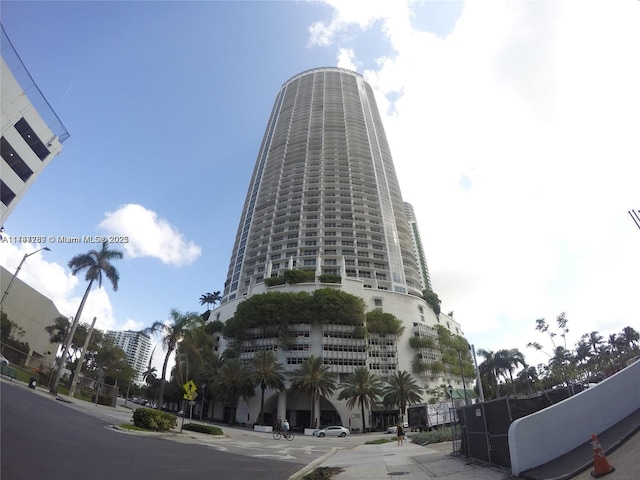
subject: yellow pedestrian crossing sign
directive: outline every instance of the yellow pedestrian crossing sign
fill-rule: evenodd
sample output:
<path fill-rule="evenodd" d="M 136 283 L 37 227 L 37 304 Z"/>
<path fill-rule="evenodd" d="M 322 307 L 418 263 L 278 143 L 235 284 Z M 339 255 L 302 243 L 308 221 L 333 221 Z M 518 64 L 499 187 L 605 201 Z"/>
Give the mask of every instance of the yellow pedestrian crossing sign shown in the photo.
<path fill-rule="evenodd" d="M 198 393 L 194 391 L 195 392 L 190 393 L 186 393 L 183 395 L 183 399 L 192 401 L 196 399 L 198 395 Z"/>
<path fill-rule="evenodd" d="M 185 385 L 184 383 L 183 387 L 187 394 L 190 395 L 196 392 L 197 388 L 196 384 L 192 381 L 194 380 L 189 380 Z"/>

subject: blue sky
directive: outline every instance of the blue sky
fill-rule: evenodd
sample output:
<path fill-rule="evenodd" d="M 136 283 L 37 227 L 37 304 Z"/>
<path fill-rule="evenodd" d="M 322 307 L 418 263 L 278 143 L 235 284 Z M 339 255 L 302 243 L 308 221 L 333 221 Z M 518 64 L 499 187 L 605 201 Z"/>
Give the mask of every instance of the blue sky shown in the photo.
<path fill-rule="evenodd" d="M 405 200 L 415 205 L 435 290 L 478 349 L 521 348 L 534 364 L 543 360 L 525 347 L 529 340 L 545 341 L 534 330 L 537 317 L 551 321 L 564 310 L 575 342 L 583 332 L 616 333 L 629 324 L 640 330 L 637 303 L 640 234 L 626 211 L 638 208 L 640 105 L 640 63 L 638 59 L 640 3 L 636 1 L 590 2 L 407 2 L 331 1 L 181 2 L 1 2 L 2 24 L 30 73 L 71 134 L 62 151 L 31 187 L 4 226 L 8 234 L 57 236 L 126 235 L 125 258 L 116 264 L 121 276 L 119 291 L 95 290 L 90 297 L 82 321 L 89 323 L 94 314 L 101 329 L 141 328 L 168 317 L 169 310 L 202 311 L 198 299 L 206 292 L 222 290 L 242 205 L 266 123 L 279 88 L 290 76 L 317 66 L 340 66 L 360 71 L 375 89 Z M 92 245 L 47 244 L 52 250 L 29 257 L 19 277 L 53 299 L 62 314 L 73 316 L 87 283 L 70 275 L 66 262 Z M 12 271 L 24 255 L 44 245 L 1 245 L 0 263 Z"/>

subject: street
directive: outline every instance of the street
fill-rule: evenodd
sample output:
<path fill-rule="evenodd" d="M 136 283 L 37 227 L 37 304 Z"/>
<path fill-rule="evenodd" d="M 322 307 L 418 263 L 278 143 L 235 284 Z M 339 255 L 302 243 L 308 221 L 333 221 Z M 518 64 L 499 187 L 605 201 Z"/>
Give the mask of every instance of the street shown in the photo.
<path fill-rule="evenodd" d="M 110 425 L 118 422 L 86 414 L 79 408 L 70 408 L 64 403 L 3 381 L 0 413 L 2 421 L 0 440 L 0 478 L 10 480 L 31 480 L 35 478 L 45 478 L 53 480 L 84 477 L 100 480 L 153 478 L 157 480 L 174 480 L 179 476 L 195 479 L 220 479 L 247 480 L 259 477 L 263 480 L 284 480 L 301 468 L 298 463 L 275 460 L 271 457 L 243 456 L 200 444 L 168 441 L 159 437 L 127 434 L 116 431 Z"/>

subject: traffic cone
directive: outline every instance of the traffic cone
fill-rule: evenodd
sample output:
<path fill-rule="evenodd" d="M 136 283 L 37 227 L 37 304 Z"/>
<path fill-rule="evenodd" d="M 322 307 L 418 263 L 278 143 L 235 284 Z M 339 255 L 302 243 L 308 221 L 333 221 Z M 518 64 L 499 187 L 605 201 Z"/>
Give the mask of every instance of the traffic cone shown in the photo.
<path fill-rule="evenodd" d="M 599 441 L 596 435 L 592 434 L 591 444 L 593 449 L 594 461 L 594 469 L 591 473 L 592 477 L 598 478 L 614 471 L 616 469 L 609 464 L 607 459 L 603 451 Z"/>

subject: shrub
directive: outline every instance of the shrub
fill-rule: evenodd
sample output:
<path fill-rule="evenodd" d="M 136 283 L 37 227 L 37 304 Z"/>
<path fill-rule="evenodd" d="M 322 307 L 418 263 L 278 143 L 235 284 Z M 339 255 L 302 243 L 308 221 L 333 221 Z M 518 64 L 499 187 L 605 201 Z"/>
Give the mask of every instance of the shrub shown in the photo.
<path fill-rule="evenodd" d="M 173 415 L 157 410 L 145 408 L 137 408 L 133 414 L 133 419 L 134 425 L 148 430 L 157 431 L 167 431 L 176 426 L 177 426 L 177 417 Z"/>
<path fill-rule="evenodd" d="M 411 441 L 416 444 L 422 445 L 422 446 L 435 443 L 439 443 L 453 440 L 452 439 L 451 430 L 448 428 L 442 428 L 442 429 L 418 433 L 411 435 Z"/>
<path fill-rule="evenodd" d="M 272 277 L 268 278 L 264 278 L 264 284 L 268 287 L 279 285 L 282 285 L 286 283 L 286 281 L 284 277 Z"/>
<path fill-rule="evenodd" d="M 312 282 L 316 281 L 315 280 L 315 271 L 309 270 L 287 270 L 283 272 L 283 277 L 287 283 L 292 284 Z"/>
<path fill-rule="evenodd" d="M 323 283 L 341 283 L 341 278 L 339 275 L 329 274 L 323 274 L 318 277 L 320 282 Z"/>
<path fill-rule="evenodd" d="M 378 439 L 367 441 L 366 440 L 365 444 L 383 444 L 395 441 L 395 438 L 378 438 Z"/>
<path fill-rule="evenodd" d="M 201 433 L 204 433 L 212 435 L 223 435 L 222 429 L 216 426 L 203 425 L 199 424 L 189 423 L 181 427 L 185 430 L 193 431 Z"/>

